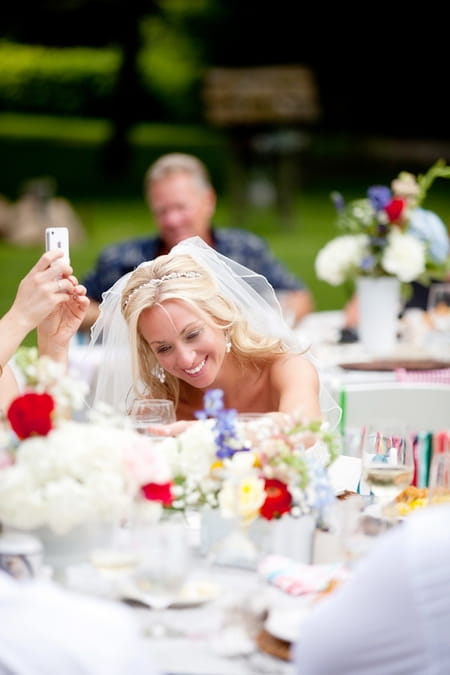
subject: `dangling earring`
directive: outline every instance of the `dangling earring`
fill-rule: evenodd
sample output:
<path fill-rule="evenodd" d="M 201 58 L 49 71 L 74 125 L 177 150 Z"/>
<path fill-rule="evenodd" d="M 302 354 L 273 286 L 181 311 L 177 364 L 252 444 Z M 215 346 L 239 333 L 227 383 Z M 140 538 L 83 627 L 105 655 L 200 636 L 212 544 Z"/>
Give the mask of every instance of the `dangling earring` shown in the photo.
<path fill-rule="evenodd" d="M 152 371 L 152 373 L 160 382 L 162 384 L 164 383 L 166 379 L 165 372 L 162 366 L 158 363 L 159 364 L 156 364 Z"/>
<path fill-rule="evenodd" d="M 232 346 L 231 340 L 230 337 L 228 330 L 226 331 L 225 332 L 225 349 L 226 353 L 230 353 Z"/>

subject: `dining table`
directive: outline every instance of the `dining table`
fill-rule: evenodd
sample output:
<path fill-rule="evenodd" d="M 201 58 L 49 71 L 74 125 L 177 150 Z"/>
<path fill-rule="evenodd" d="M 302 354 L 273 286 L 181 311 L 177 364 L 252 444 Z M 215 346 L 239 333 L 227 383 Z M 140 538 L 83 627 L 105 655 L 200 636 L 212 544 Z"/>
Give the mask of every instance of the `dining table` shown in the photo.
<path fill-rule="evenodd" d="M 274 675 L 291 675 L 295 669 L 290 659 L 292 643 L 301 638 L 301 622 L 313 608 L 319 594 L 317 591 L 295 595 L 277 586 L 259 569 L 217 564 L 194 544 L 192 569 L 186 583 L 185 598 L 166 610 L 168 619 L 178 635 L 167 637 L 148 637 L 149 657 L 163 675 L 246 675 L 252 673 L 266 673 Z M 311 354 L 325 384 L 334 396 L 348 383 L 395 381 L 399 372 L 431 364 L 431 371 L 438 364 L 442 373 L 448 372 L 450 381 L 450 351 L 442 350 L 442 342 L 437 345 L 426 333 L 418 334 L 399 322 L 399 341 L 392 354 L 368 354 L 358 341 L 342 342 L 343 311 L 324 311 L 311 313 L 293 328 L 306 351 Z M 111 596 L 114 602 L 126 603 L 136 621 L 144 628 L 150 619 L 152 611 L 140 598 L 122 586 L 95 575 L 91 567 L 85 565 L 68 571 L 65 583 L 76 589 Z M 345 568 L 345 557 L 340 535 L 317 527 L 313 534 L 311 556 L 306 565 L 315 573 L 325 570 L 341 570 Z M 87 346 L 74 340 L 70 353 L 70 365 L 79 371 L 91 387 L 95 381 L 97 367 L 101 361 L 101 349 L 87 351 Z M 359 460 L 354 457 L 342 457 L 336 462 L 332 473 L 336 493 L 356 492 L 360 474 Z"/>
<path fill-rule="evenodd" d="M 418 374 L 420 370 L 420 380 L 438 381 L 450 384 L 450 336 L 446 337 L 431 330 L 427 322 L 426 314 L 420 310 L 411 310 L 403 317 L 398 319 L 398 339 L 394 349 L 387 353 L 368 352 L 358 340 L 356 331 L 353 338 L 349 340 L 344 337 L 345 318 L 343 311 L 339 310 L 313 312 L 302 319 L 293 329 L 302 346 L 312 357 L 320 373 L 322 381 L 335 397 L 345 384 L 378 382 L 411 381 L 419 379 Z"/>
<path fill-rule="evenodd" d="M 155 637 L 145 631 L 152 620 L 152 610 L 131 581 L 129 572 L 96 567 L 89 559 L 69 565 L 58 575 L 57 582 L 74 591 L 99 596 L 126 606 L 146 638 L 149 659 L 161 675 L 247 675 L 253 673 L 265 673 L 273 675 L 293 675 L 294 668 L 291 658 L 291 647 L 298 638 L 301 623 L 311 610 L 331 578 L 346 579 L 343 555 L 335 539 L 313 539 L 310 560 L 296 560 L 285 556 L 263 555 L 253 567 L 234 564 L 218 564 L 211 553 L 201 549 L 200 522 L 189 520 L 192 563 L 182 591 L 177 600 L 165 612 L 164 622 L 170 626 L 170 635 Z"/>

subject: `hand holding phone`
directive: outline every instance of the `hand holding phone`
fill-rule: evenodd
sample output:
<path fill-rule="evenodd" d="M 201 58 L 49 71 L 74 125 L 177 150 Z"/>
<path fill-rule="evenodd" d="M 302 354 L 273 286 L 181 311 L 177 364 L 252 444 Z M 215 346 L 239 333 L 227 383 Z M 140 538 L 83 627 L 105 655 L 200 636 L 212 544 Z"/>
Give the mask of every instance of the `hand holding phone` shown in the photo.
<path fill-rule="evenodd" d="M 67 227 L 50 227 L 45 229 L 45 247 L 46 251 L 50 250 L 59 249 L 64 252 L 63 262 L 70 264 L 69 241 L 69 232 Z"/>

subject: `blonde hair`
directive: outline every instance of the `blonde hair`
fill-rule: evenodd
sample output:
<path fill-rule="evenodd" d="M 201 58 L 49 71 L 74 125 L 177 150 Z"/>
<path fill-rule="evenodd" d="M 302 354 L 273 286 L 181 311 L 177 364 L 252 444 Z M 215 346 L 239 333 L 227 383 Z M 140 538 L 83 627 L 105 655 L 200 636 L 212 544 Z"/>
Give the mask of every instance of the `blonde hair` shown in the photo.
<path fill-rule="evenodd" d="M 136 388 L 139 380 L 144 384 L 146 390 L 145 394 L 154 397 L 172 399 L 177 406 L 179 395 L 179 379 L 166 372 L 166 381 L 161 384 L 156 373 L 159 361 L 139 330 L 139 319 L 143 310 L 162 304 L 167 300 L 179 300 L 189 305 L 211 325 L 228 331 L 232 353 L 243 368 L 258 368 L 270 362 L 278 355 L 288 351 L 280 339 L 261 335 L 251 330 L 245 317 L 235 303 L 221 294 L 217 282 L 205 268 L 197 263 L 193 257 L 183 254 L 160 256 L 151 262 L 140 266 L 131 275 L 121 297 L 121 309 L 128 326 L 132 363 L 133 389 L 136 397 L 142 397 L 143 393 Z"/>

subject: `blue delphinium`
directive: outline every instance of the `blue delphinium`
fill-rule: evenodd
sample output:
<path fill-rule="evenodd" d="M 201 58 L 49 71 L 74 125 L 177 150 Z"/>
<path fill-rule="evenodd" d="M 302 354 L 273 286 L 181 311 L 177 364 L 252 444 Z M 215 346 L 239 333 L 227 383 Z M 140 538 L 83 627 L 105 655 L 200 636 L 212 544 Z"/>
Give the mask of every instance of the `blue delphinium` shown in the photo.
<path fill-rule="evenodd" d="M 211 389 L 205 392 L 203 401 L 204 403 L 204 409 L 195 413 L 196 418 L 199 419 L 215 418 L 220 415 L 223 410 L 223 391 L 220 389 Z"/>
<path fill-rule="evenodd" d="M 236 425 L 237 410 L 233 409 L 225 409 L 223 403 L 223 391 L 220 389 L 213 389 L 206 391 L 204 397 L 204 409 L 195 413 L 196 418 L 200 420 L 211 418 L 215 419 L 213 430 L 215 436 L 216 452 L 216 456 L 221 459 L 231 457 L 237 450 L 241 451 L 247 449 L 239 443 Z"/>

